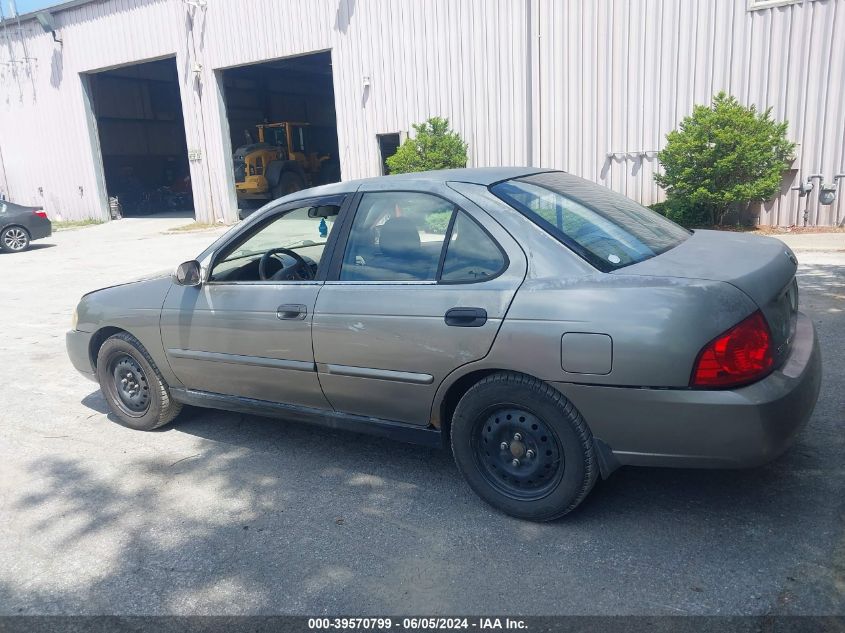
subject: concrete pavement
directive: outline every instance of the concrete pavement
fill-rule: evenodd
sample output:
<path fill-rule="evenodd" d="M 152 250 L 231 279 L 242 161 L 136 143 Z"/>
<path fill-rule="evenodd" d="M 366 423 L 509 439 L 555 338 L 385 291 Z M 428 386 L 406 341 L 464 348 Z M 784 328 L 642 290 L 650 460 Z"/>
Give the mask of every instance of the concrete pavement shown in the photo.
<path fill-rule="evenodd" d="M 801 234 L 798 247 L 802 308 L 812 316 L 822 339 L 825 371 L 820 402 L 807 430 L 788 454 L 771 465 L 751 471 L 691 471 L 623 468 L 597 487 L 580 509 L 561 522 L 537 525 L 506 517 L 488 508 L 461 480 L 448 454 L 376 439 L 230 413 L 197 410 L 158 432 L 139 433 L 110 422 L 98 387 L 75 374 L 66 357 L 63 336 L 81 293 L 176 264 L 200 252 L 222 229 L 164 236 L 163 231 L 188 219 L 130 219 L 55 235 L 24 254 L 0 255 L 0 404 L 0 614 L 239 614 L 243 613 L 358 614 L 436 613 L 517 614 L 845 614 L 845 389 L 845 252 L 838 247 L 815 250 Z"/>

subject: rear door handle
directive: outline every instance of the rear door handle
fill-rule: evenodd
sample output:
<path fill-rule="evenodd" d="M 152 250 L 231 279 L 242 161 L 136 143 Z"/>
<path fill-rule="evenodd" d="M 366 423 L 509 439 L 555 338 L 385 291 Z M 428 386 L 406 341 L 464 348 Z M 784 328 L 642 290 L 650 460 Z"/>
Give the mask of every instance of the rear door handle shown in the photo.
<path fill-rule="evenodd" d="M 304 320 L 307 314 L 307 306 L 300 304 L 284 304 L 277 307 L 277 317 L 281 320 Z"/>
<path fill-rule="evenodd" d="M 445 323 L 450 326 L 461 327 L 481 327 L 487 322 L 487 314 L 486 310 L 482 308 L 462 307 L 456 307 L 447 311 L 445 315 Z"/>

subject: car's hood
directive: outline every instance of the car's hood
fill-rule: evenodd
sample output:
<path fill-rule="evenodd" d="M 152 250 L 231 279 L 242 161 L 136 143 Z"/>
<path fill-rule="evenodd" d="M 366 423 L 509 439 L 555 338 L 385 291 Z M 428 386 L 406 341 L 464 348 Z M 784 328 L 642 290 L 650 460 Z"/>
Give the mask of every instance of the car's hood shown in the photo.
<path fill-rule="evenodd" d="M 105 326 L 113 326 L 131 331 L 135 328 L 158 324 L 158 316 L 165 298 L 174 283 L 168 273 L 155 276 L 149 275 L 139 280 L 107 287 L 87 294 L 81 299 L 77 307 L 77 329 L 90 332 Z"/>
<path fill-rule="evenodd" d="M 84 297 L 92 294 L 98 292 L 112 288 L 156 280 L 171 277 L 173 270 L 167 269 L 143 275 L 134 279 L 104 287 L 90 291 L 82 296 Z"/>

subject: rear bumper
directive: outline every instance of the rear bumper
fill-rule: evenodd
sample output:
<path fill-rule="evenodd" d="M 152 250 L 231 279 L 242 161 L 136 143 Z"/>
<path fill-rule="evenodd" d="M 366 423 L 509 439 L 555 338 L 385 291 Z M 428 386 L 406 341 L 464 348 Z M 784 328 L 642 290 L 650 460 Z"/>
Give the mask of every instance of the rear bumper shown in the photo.
<path fill-rule="evenodd" d="M 29 229 L 31 241 L 50 237 L 52 233 L 52 223 L 47 219 L 38 218 L 39 221 L 31 223 Z"/>
<path fill-rule="evenodd" d="M 90 343 L 92 334 L 87 332 L 73 330 L 66 332 L 66 345 L 69 358 L 73 366 L 84 376 L 92 381 L 96 381 L 96 374 L 89 355 Z"/>
<path fill-rule="evenodd" d="M 575 385 L 567 383 L 554 383 L 556 387 L 572 401 L 586 419 L 596 437 L 609 446 L 618 464 L 650 466 L 730 468 L 757 466 L 776 458 L 789 447 L 812 413 L 819 393 L 821 378 L 821 356 L 813 324 L 809 318 L 799 313 L 795 337 L 790 354 L 781 368 L 757 383 L 734 390 L 709 391 L 677 389 L 646 389 Z"/>

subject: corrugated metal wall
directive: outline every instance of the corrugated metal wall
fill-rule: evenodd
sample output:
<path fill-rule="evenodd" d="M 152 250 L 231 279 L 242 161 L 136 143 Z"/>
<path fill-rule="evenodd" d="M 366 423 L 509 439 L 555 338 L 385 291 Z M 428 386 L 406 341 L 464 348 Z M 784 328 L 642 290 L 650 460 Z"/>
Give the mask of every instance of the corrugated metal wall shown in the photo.
<path fill-rule="evenodd" d="M 774 118 L 790 121 L 789 137 L 799 144 L 795 169 L 787 177 L 782 195 L 759 210 L 761 224 L 801 225 L 806 207 L 810 224 L 832 224 L 845 218 L 845 179 L 835 205 L 818 205 L 818 182 L 812 195 L 801 200 L 789 187 L 811 174 L 823 173 L 825 182 L 832 183 L 835 175 L 845 171 L 845 3 L 840 0 L 813 0 L 749 11 L 747 0 L 613 0 L 606 2 L 562 2 L 555 0 L 540 0 L 537 24 L 540 84 L 539 163 L 567 170 L 601 183 L 646 204 L 664 199 L 652 179 L 658 166 L 655 151 L 663 147 L 665 137 L 696 104 L 707 103 L 721 89 L 762 110 L 772 106 Z"/>
<path fill-rule="evenodd" d="M 92 143 L 93 123 L 88 114 L 84 73 L 139 61 L 175 55 L 184 58 L 184 31 L 172 28 L 184 18 L 181 3 L 168 0 L 141 2 L 134 0 L 111 0 L 105 3 L 90 3 L 55 15 L 63 45 L 59 45 L 33 20 L 21 22 L 20 31 L 13 21 L 0 28 L 0 136 L 10 199 L 26 204 L 41 204 L 54 217 L 69 219 L 106 216 L 106 203 L 98 165 L 97 144 Z M 187 128 L 189 110 L 185 108 Z"/>
<path fill-rule="evenodd" d="M 790 136 L 800 144 L 792 185 L 801 177 L 821 171 L 829 183 L 845 166 L 845 0 L 811 0 L 749 12 L 746 0 L 461 0 L 311 0 L 307 3 L 292 0 L 210 1 L 204 10 L 178 0 L 107 0 L 56 12 L 61 47 L 32 20 L 7 24 L 0 57 L 0 144 L 5 172 L 0 181 L 10 196 L 25 203 L 43 203 L 54 216 L 89 217 L 106 213 L 93 124 L 86 106 L 85 73 L 167 56 L 177 59 L 188 147 L 201 155 L 190 165 L 199 220 L 234 219 L 235 202 L 230 165 L 229 135 L 219 81 L 224 68 L 322 50 L 332 53 L 343 179 L 376 175 L 381 171 L 376 134 L 410 130 L 411 124 L 433 115 L 446 115 L 470 145 L 470 165 L 531 164 L 562 168 L 602 183 L 647 204 L 661 199 L 651 177 L 657 166 L 654 153 L 681 118 L 722 88 L 791 122 Z M 816 194 L 801 200 L 786 188 L 784 194 L 761 210 L 761 223 L 800 224 L 807 200 L 810 223 L 829 224 L 845 219 L 844 194 L 831 207 L 818 206 Z"/>

